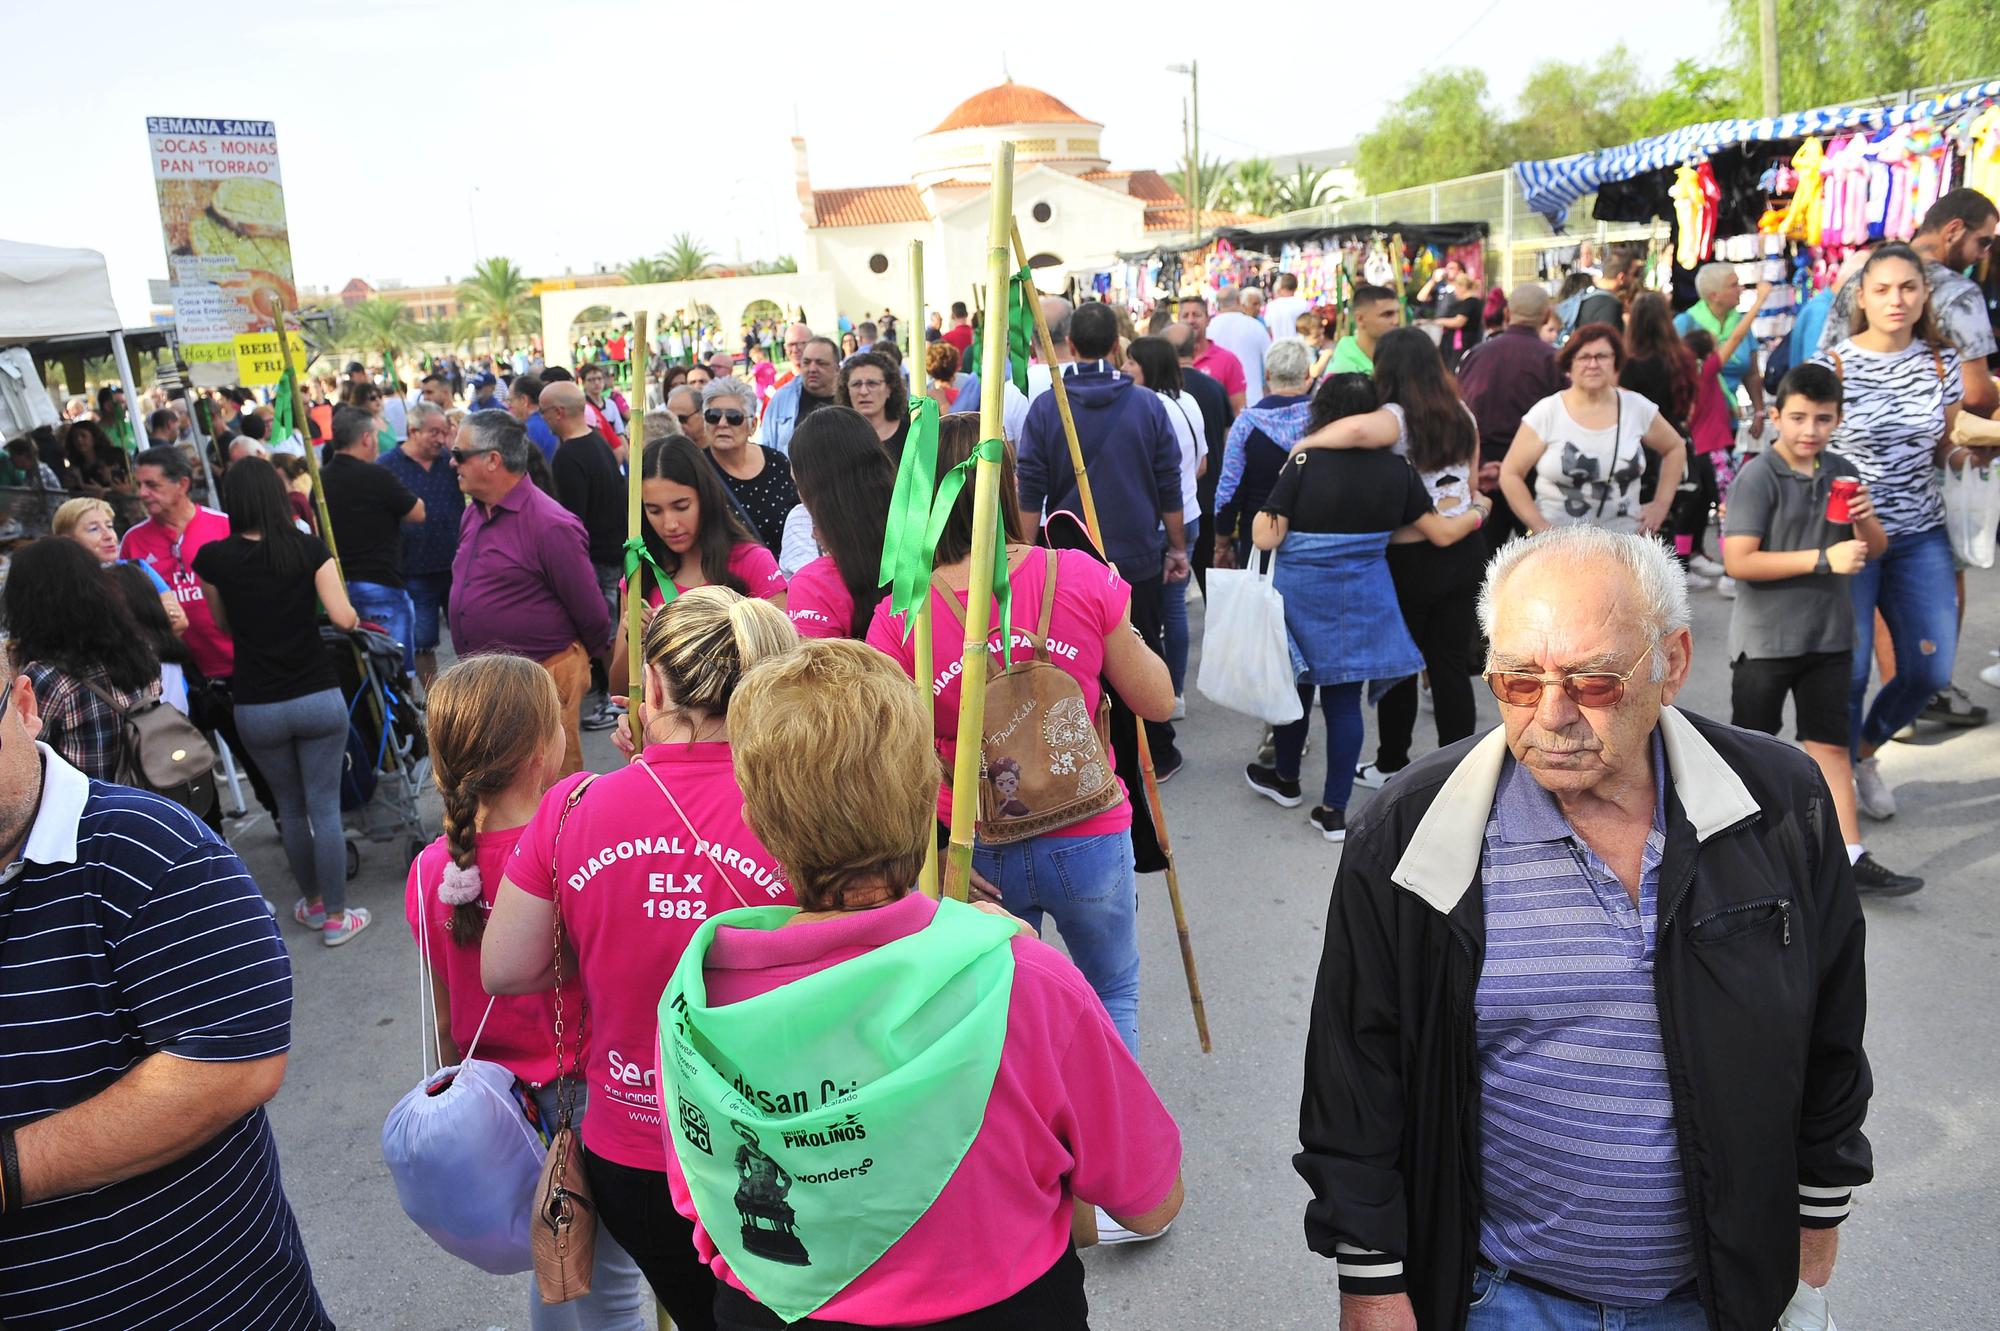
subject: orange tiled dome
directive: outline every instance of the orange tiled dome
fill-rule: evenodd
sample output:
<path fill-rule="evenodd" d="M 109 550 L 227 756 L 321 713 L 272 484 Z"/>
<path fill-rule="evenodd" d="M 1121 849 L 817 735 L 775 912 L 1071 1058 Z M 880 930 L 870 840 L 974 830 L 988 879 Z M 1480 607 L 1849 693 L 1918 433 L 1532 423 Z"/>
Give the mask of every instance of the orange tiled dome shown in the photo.
<path fill-rule="evenodd" d="M 1095 125 L 1058 99 L 1044 91 L 1009 81 L 978 93 L 959 104 L 930 133 L 941 133 L 954 130 L 1018 124 L 1072 124 Z"/>

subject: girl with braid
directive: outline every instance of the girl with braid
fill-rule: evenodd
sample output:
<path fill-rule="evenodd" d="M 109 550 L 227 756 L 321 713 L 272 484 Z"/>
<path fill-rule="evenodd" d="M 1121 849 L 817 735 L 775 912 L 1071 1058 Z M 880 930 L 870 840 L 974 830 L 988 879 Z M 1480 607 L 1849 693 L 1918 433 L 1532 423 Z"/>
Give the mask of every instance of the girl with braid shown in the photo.
<path fill-rule="evenodd" d="M 428 699 L 428 728 L 434 777 L 442 797 L 444 834 L 421 852 L 411 867 L 406 890 L 406 916 L 430 963 L 440 1066 L 455 1065 L 470 1055 L 507 1068 L 534 1099 L 544 1124 L 556 1121 L 560 1088 L 556 1063 L 554 991 L 491 999 L 480 985 L 481 947 L 496 892 L 521 834 L 564 769 L 564 742 L 557 689 L 548 673 L 526 658 L 490 654 L 461 661 L 435 678 Z M 612 1235 L 599 1228 L 590 1294 L 569 1304 L 544 1305 L 531 1275 L 528 1324 L 535 1331 L 643 1331 L 653 1325 L 641 1271 Z M 584 995 L 567 976 L 561 998 L 573 1033 Z M 588 1104 L 579 1083 L 570 1089 L 579 1122 Z"/>

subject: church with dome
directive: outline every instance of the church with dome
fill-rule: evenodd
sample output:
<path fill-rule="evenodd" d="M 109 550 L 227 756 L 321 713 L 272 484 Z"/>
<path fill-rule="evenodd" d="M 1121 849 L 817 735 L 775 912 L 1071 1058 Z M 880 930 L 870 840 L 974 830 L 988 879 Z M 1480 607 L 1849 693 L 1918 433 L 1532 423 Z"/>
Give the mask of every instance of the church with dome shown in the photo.
<path fill-rule="evenodd" d="M 954 299 L 973 304 L 973 287 L 986 281 L 987 215 L 993 145 L 1003 140 L 1015 143 L 1014 211 L 1040 288 L 1059 292 L 1069 276 L 1107 268 L 1113 256 L 1190 225 L 1184 199 L 1162 175 L 1152 170 L 1114 171 L 1099 147 L 1103 125 L 1088 119 L 1051 94 L 1010 81 L 968 97 L 916 142 L 916 171 L 908 183 L 833 189 L 812 188 L 804 138 L 793 138 L 797 192 L 804 232 L 799 271 L 831 275 L 840 310 L 854 317 L 887 309 L 906 314 L 910 303 L 909 241 L 923 240 L 927 305 L 946 310 Z M 1208 226 L 1254 220 L 1212 211 L 1201 219 Z"/>

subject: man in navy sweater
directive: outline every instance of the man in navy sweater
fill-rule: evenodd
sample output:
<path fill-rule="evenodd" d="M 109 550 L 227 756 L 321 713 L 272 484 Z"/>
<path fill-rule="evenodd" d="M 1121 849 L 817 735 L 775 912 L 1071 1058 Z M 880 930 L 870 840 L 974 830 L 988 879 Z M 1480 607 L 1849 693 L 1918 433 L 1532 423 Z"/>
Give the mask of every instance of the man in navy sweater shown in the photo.
<path fill-rule="evenodd" d="M 1131 622 L 1156 653 L 1163 650 L 1162 589 L 1166 580 L 1181 581 L 1191 573 L 1182 520 L 1180 445 L 1157 395 L 1116 371 L 1117 322 L 1109 305 L 1094 301 L 1078 306 L 1071 320 L 1068 342 L 1076 361 L 1062 370 L 1108 558 L 1132 587 Z M 1017 475 L 1022 514 L 1032 540 L 1045 512 L 1069 511 L 1083 517 L 1078 488 L 1054 393 L 1039 395 L 1030 407 L 1017 450 Z M 1181 764 L 1171 724 L 1147 722 L 1157 778 L 1166 780 Z"/>

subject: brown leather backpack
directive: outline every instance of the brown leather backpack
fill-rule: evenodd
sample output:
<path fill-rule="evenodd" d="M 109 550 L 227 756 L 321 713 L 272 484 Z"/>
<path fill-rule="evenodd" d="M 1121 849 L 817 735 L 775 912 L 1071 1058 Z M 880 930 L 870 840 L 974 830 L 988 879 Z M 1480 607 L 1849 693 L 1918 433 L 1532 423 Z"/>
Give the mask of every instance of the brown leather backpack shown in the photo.
<path fill-rule="evenodd" d="M 1116 807 L 1124 797 L 1107 761 L 1109 697 L 1102 694 L 1095 718 L 1087 708 L 1078 681 L 1049 658 L 1048 637 L 1057 578 L 1057 552 L 1048 549 L 1046 575 L 1032 659 L 1014 663 L 986 680 L 976 839 L 987 846 L 1008 844 L 1055 831 Z M 963 611 L 954 593 L 934 581 L 953 617 L 964 627 Z"/>

